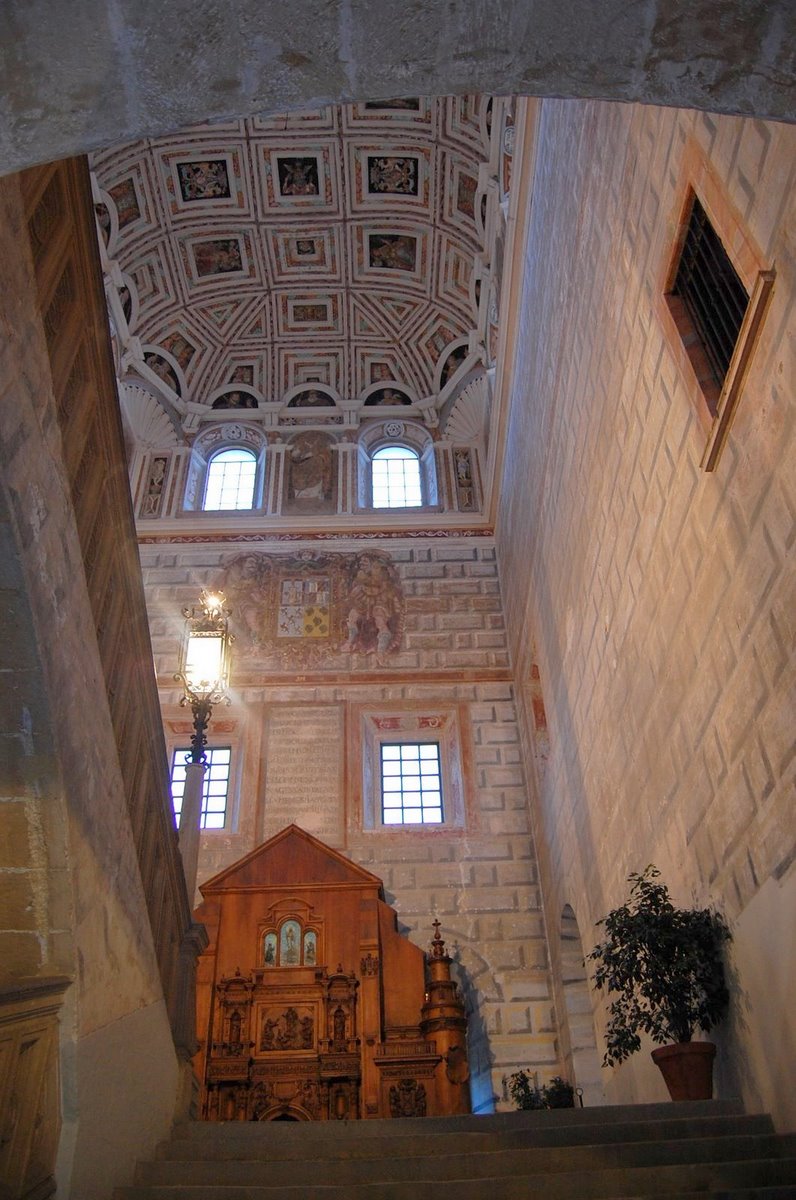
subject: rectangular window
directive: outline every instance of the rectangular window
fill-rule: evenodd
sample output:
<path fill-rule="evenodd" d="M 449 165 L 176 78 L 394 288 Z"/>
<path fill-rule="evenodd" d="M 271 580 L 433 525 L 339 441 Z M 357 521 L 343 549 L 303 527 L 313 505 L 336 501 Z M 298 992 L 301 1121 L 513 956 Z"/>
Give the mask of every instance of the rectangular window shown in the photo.
<path fill-rule="evenodd" d="M 382 743 L 380 747 L 381 765 L 382 818 L 384 825 L 438 824 L 443 821 L 440 756 L 440 748 L 438 742 L 404 742 L 400 743 Z"/>
<path fill-rule="evenodd" d="M 231 747 L 215 747 L 207 748 L 201 814 L 200 829 L 215 830 L 224 828 L 226 821 L 231 759 Z M 186 757 L 190 752 L 188 747 L 174 748 L 172 758 L 171 781 L 172 800 L 176 822 L 179 823 L 184 793 L 186 774 Z"/>
<path fill-rule="evenodd" d="M 721 388 L 729 368 L 749 301 L 749 297 L 722 244 L 698 199 L 694 197 L 672 293 L 682 299 L 709 363 L 714 383 Z"/>
<path fill-rule="evenodd" d="M 715 470 L 729 433 L 775 279 L 774 269 L 765 269 L 756 248 L 704 164 L 697 163 L 681 209 L 679 232 L 663 289 L 673 337 L 679 340 L 677 353 L 686 355 L 699 389 L 693 400 L 701 425 L 707 436 L 700 466 L 707 471 Z"/>

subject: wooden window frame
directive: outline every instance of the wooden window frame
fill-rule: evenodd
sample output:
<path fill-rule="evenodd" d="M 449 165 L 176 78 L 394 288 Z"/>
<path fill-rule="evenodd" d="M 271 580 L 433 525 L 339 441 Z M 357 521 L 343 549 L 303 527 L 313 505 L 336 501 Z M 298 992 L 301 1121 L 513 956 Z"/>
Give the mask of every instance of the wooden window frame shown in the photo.
<path fill-rule="evenodd" d="M 668 338 L 684 373 L 690 378 L 692 400 L 706 438 L 699 466 L 708 473 L 716 469 L 736 413 L 773 289 L 776 275 L 772 266 L 766 266 L 746 227 L 728 201 L 726 189 L 717 179 L 702 152 L 692 146 L 686 157 L 685 186 L 681 189 L 673 251 L 668 261 L 662 290 Z M 672 294 L 695 197 L 699 200 L 713 229 L 749 295 L 749 301 L 737 338 L 734 351 L 721 387 L 716 384 L 699 335 L 681 298 Z"/>

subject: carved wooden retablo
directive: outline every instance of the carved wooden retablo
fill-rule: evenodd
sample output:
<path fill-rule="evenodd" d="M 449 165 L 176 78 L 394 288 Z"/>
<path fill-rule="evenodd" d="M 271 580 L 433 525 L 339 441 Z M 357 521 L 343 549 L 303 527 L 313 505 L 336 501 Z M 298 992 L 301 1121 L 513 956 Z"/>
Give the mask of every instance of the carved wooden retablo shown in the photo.
<path fill-rule="evenodd" d="M 427 965 L 422 951 L 398 933 L 395 911 L 384 902 L 381 880 L 293 825 L 202 886 L 204 901 L 195 914 L 207 927 L 211 942 L 199 961 L 197 985 L 197 1032 L 201 1044 L 194 1063 L 202 1086 L 202 1117 L 209 1120 L 317 1120 L 438 1115 L 470 1111 L 464 1011 L 437 926 Z"/>

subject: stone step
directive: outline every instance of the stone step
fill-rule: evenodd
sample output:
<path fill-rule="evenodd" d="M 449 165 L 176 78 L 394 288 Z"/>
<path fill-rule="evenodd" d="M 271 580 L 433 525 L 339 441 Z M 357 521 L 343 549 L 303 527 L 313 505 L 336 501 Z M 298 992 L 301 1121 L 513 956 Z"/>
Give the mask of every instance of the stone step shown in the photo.
<path fill-rule="evenodd" d="M 153 1162 L 139 1165 L 134 1187 L 117 1189 L 114 1200 L 497 1200 L 662 1200 L 794 1200 L 796 1196 L 796 1135 L 776 1136 L 768 1116 L 744 1116 L 738 1103 L 713 1101 L 469 1116 L 331 1123 L 192 1123 L 179 1126 Z"/>
<path fill-rule="evenodd" d="M 502 1150 L 449 1154 L 442 1150 L 436 1155 L 415 1155 L 413 1138 L 404 1155 L 398 1157 L 393 1146 L 389 1156 L 355 1157 L 346 1155 L 343 1149 L 334 1156 L 272 1161 L 162 1160 L 139 1165 L 135 1182 L 150 1186 L 172 1186 L 183 1184 L 256 1185 L 266 1181 L 272 1186 L 312 1185 L 322 1178 L 326 1184 L 365 1184 L 377 1177 L 385 1182 L 454 1180 L 613 1170 L 617 1169 L 776 1158 L 789 1152 L 796 1158 L 796 1137 L 789 1140 L 770 1134 L 723 1138 L 691 1138 L 676 1140 Z"/>
<path fill-rule="evenodd" d="M 418 1180 L 330 1185 L 319 1180 L 317 1184 L 272 1185 L 265 1179 L 260 1183 L 220 1185 L 215 1184 L 137 1186 L 115 1190 L 115 1200 L 491 1200 L 499 1196 L 501 1200 L 611 1200 L 668 1196 L 680 1198 L 696 1193 L 701 1200 L 715 1192 L 723 1198 L 747 1190 L 790 1188 L 791 1198 L 796 1194 L 796 1158 L 780 1158 L 749 1161 L 717 1162 L 516 1176 L 496 1176 L 480 1179 L 462 1177 L 445 1181 Z M 260 1166 L 261 1174 L 268 1176 L 268 1166 Z"/>
<path fill-rule="evenodd" d="M 678 1116 L 679 1108 L 669 1105 L 666 1118 L 657 1120 L 567 1124 L 526 1119 L 520 1127 L 483 1129 L 483 1118 L 473 1118 L 467 1127 L 440 1133 L 428 1131 L 430 1119 L 416 1133 L 402 1132 L 403 1121 L 367 1122 L 368 1126 L 378 1124 L 380 1130 L 363 1133 L 364 1123 L 289 1124 L 285 1123 L 203 1125 L 209 1136 L 202 1139 L 182 1133 L 187 1127 L 179 1126 L 172 1140 L 158 1146 L 157 1158 L 172 1160 L 272 1160 L 275 1154 L 285 1162 L 338 1153 L 349 1158 L 393 1157 L 397 1152 L 396 1147 L 410 1141 L 412 1157 L 545 1147 L 646 1142 L 653 1138 L 661 1140 L 762 1135 L 774 1132 L 771 1120 L 767 1115 L 719 1115 L 698 1118 Z"/>
<path fill-rule="evenodd" d="M 692 1120 L 704 1117 L 744 1115 L 741 1103 L 735 1100 L 661 1102 L 632 1105 L 605 1105 L 582 1108 L 534 1111 L 516 1111 L 478 1115 L 384 1119 L 343 1122 L 187 1122 L 176 1127 L 175 1136 L 204 1142 L 209 1138 L 224 1136 L 222 1130 L 234 1130 L 241 1136 L 256 1138 L 271 1135 L 277 1142 L 288 1136 L 338 1139 L 340 1128 L 355 1131 L 357 1138 L 379 1136 L 389 1129 L 392 1136 L 427 1132 L 431 1130 L 435 1135 L 448 1132 L 465 1132 L 476 1128 L 488 1132 L 503 1130 L 601 1124 L 614 1125 L 626 1121 L 634 1123 L 669 1119 L 676 1113 L 678 1119 Z"/>
<path fill-rule="evenodd" d="M 720 1191 L 676 1192 L 659 1193 L 655 1195 L 655 1200 L 793 1200 L 796 1194 L 793 1183 L 787 1184 L 733 1189 L 724 1189 Z M 629 1194 L 624 1196 L 611 1197 L 610 1200 L 636 1200 L 635 1196 Z"/>

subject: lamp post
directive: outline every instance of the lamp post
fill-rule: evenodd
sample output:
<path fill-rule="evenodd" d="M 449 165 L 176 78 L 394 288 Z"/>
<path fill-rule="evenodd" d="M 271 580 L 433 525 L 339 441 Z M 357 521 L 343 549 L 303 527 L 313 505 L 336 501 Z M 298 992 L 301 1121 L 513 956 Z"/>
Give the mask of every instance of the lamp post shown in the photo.
<path fill-rule="evenodd" d="M 184 607 L 185 629 L 180 655 L 180 669 L 174 677 L 184 685 L 180 706 L 190 706 L 193 718 L 193 731 L 186 769 L 186 778 L 179 827 L 179 842 L 189 899 L 193 900 L 196 886 L 203 787 L 206 764 L 207 727 L 215 705 L 230 702 L 227 692 L 229 680 L 229 648 L 233 639 L 228 630 L 229 611 L 225 607 L 226 599 L 223 593 L 205 590 L 200 593 L 198 606 Z"/>

